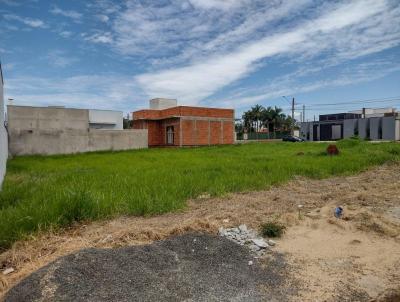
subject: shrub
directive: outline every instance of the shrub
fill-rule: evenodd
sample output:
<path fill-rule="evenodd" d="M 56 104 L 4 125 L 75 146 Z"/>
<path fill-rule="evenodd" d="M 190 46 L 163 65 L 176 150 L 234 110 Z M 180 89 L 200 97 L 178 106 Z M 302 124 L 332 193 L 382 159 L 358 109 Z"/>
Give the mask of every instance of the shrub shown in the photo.
<path fill-rule="evenodd" d="M 362 142 L 362 140 L 357 136 L 353 136 L 353 137 L 345 139 L 343 139 L 337 142 L 337 144 L 338 146 L 344 148 L 342 147 L 347 147 L 349 148 L 359 146 Z"/>
<path fill-rule="evenodd" d="M 261 225 L 261 232 L 262 236 L 267 237 L 281 237 L 284 233 L 286 229 L 287 228 L 283 225 L 277 222 L 268 222 Z"/>

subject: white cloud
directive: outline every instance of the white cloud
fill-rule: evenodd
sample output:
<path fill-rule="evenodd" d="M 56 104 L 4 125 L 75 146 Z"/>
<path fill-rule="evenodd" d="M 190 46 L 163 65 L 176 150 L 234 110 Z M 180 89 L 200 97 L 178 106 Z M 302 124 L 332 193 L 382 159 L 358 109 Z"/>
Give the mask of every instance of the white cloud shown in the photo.
<path fill-rule="evenodd" d="M 110 19 L 107 15 L 101 14 L 97 15 L 96 14 L 97 19 L 101 21 L 102 22 L 107 23 Z"/>
<path fill-rule="evenodd" d="M 392 47 L 400 37 L 400 29 L 396 22 L 400 17 L 399 8 L 393 9 L 388 1 L 360 0 L 342 3 L 330 8 L 325 13 L 292 29 L 274 33 L 256 41 L 242 44 L 235 50 L 212 56 L 200 62 L 195 62 L 183 67 L 157 71 L 137 76 L 137 80 L 150 97 L 159 96 L 176 97 L 182 99 L 186 102 L 194 104 L 211 95 L 223 87 L 230 84 L 254 71 L 261 59 L 285 55 L 290 57 L 307 55 L 312 56 L 318 55 L 325 51 L 333 52 L 348 59 L 359 56 L 359 52 L 367 53 Z M 389 32 L 390 25 L 393 30 Z M 360 34 L 363 38 L 357 38 Z M 357 42 L 352 42 L 354 38 Z M 391 37 L 387 37 L 388 33 Z"/>
<path fill-rule="evenodd" d="M 240 7 L 251 2 L 251 0 L 189 0 L 190 3 L 195 7 L 201 8 L 204 9 L 219 9 L 226 10 Z"/>
<path fill-rule="evenodd" d="M 121 7 L 120 8 L 120 4 L 116 3 L 116 1 L 108 0 L 95 0 L 92 2 L 90 2 L 86 4 L 89 9 L 98 13 L 109 15 L 113 14 L 119 11 Z"/>
<path fill-rule="evenodd" d="M 80 22 L 82 17 L 82 14 L 76 11 L 70 10 L 64 10 L 58 7 L 59 6 L 54 6 L 50 11 L 52 14 L 56 15 L 60 15 L 71 19 L 75 22 Z"/>
<path fill-rule="evenodd" d="M 58 33 L 61 37 L 66 38 L 67 38 L 71 37 L 73 33 L 70 31 L 62 31 Z"/>
<path fill-rule="evenodd" d="M 50 51 L 46 57 L 46 61 L 50 63 L 51 65 L 55 67 L 64 68 L 70 65 L 79 61 L 78 58 L 74 57 L 67 56 L 67 55 L 64 51 L 58 50 L 52 50 L 54 51 Z"/>
<path fill-rule="evenodd" d="M 1 3 L 11 6 L 18 6 L 22 3 L 17 2 L 19 1 L 11 0 L 0 0 L 0 4 Z"/>
<path fill-rule="evenodd" d="M 83 108 L 111 109 L 129 112 L 143 107 L 147 101 L 145 97 L 141 93 L 140 89 L 136 87 L 132 77 L 113 74 L 105 74 L 101 75 L 84 75 L 62 78 L 16 77 L 7 79 L 5 89 L 6 98 L 10 97 L 14 99 L 16 105 L 34 105 L 39 106 L 58 105 L 62 105 L 70 107 Z"/>
<path fill-rule="evenodd" d="M 35 19 L 31 18 L 23 17 L 13 14 L 7 14 L 3 17 L 7 20 L 13 20 L 17 21 L 34 28 L 45 28 L 47 27 L 43 21 L 39 19 Z"/>
<path fill-rule="evenodd" d="M 108 44 L 113 43 L 113 38 L 111 33 L 109 32 L 99 32 L 101 33 L 97 33 L 87 36 L 86 34 L 84 38 L 87 42 L 88 41 L 95 43 Z"/>
<path fill-rule="evenodd" d="M 337 87 L 372 81 L 381 78 L 394 72 L 400 71 L 400 64 L 392 58 L 388 60 L 374 60 L 367 63 L 360 63 L 341 69 L 337 72 L 332 73 L 332 76 L 326 75 L 318 80 L 318 76 L 325 68 L 313 68 L 315 67 L 300 68 L 296 71 L 276 78 L 264 85 L 254 87 L 244 88 L 218 99 L 214 99 L 210 102 L 215 102 L 225 107 L 245 108 L 252 104 L 263 103 L 269 99 L 279 98 L 283 95 L 294 95 L 313 91 L 329 87 Z M 309 79 L 303 80 L 311 74 L 318 75 L 312 80 Z"/>

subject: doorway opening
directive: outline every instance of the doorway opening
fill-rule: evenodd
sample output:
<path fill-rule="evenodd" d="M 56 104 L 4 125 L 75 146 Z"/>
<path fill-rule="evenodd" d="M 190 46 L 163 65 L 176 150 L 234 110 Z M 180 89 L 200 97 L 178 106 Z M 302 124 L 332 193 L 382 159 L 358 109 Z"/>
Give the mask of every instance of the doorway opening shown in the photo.
<path fill-rule="evenodd" d="M 173 145 L 174 143 L 174 126 L 167 126 L 166 129 L 166 141 L 167 145 Z"/>

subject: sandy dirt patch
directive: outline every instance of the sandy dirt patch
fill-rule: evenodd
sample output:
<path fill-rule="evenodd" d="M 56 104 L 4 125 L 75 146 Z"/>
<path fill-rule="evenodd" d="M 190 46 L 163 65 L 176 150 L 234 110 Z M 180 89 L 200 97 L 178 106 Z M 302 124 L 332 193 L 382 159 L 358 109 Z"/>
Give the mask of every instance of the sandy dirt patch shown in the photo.
<path fill-rule="evenodd" d="M 13 248 L 0 255 L 0 268 L 13 267 L 16 272 L 1 277 L 0 288 L 2 294 L 12 286 L 34 271 L 60 257 L 84 248 L 96 247 L 109 248 L 150 243 L 157 240 L 191 231 L 211 232 L 215 234 L 220 226 L 229 227 L 244 223 L 253 228 L 258 228 L 260 224 L 268 220 L 276 219 L 288 226 L 287 232 L 274 249 L 285 253 L 293 267 L 292 272 L 304 285 L 297 300 L 322 301 L 367 301 L 380 295 L 387 290 L 400 287 L 400 221 L 399 217 L 400 199 L 400 164 L 392 164 L 371 169 L 358 175 L 318 180 L 299 178 L 288 183 L 265 191 L 235 194 L 213 199 L 205 198 L 189 201 L 188 206 L 184 211 L 152 217 L 123 217 L 108 221 L 81 224 L 59 233 L 48 233 L 35 237 L 30 240 L 16 243 Z M 342 205 L 345 210 L 345 220 L 335 220 L 331 212 L 336 205 Z M 305 205 L 299 216 L 297 209 L 299 204 Z"/>

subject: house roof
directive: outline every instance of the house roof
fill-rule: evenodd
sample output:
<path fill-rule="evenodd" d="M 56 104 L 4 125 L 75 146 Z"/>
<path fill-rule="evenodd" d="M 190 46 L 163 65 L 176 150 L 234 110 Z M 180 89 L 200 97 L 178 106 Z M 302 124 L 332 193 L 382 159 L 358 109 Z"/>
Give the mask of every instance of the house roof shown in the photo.
<path fill-rule="evenodd" d="M 188 116 L 197 117 L 203 117 L 226 118 L 234 118 L 234 109 L 218 108 L 201 107 L 187 106 L 177 106 L 169 108 L 160 110 L 152 109 L 146 109 L 133 112 L 133 120 L 159 120 L 169 118 Z"/>

